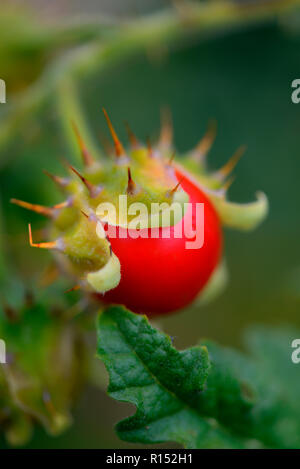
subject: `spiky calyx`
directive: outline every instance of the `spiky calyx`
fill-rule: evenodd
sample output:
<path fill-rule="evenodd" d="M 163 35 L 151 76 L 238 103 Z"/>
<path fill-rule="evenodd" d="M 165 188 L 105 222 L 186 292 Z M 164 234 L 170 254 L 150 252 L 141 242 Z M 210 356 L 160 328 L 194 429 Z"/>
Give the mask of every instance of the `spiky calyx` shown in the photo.
<path fill-rule="evenodd" d="M 87 374 L 88 362 L 88 350 L 85 341 L 84 334 L 76 322 L 70 321 L 65 312 L 58 308 L 49 313 L 49 308 L 40 303 L 29 302 L 17 309 L 7 306 L 0 307 L 0 336 L 6 346 L 6 363 L 0 364 L 0 427 L 10 445 L 19 446 L 25 444 L 30 438 L 34 422 L 41 424 L 50 434 L 55 435 L 59 434 L 68 427 L 71 422 L 71 410 L 75 399 L 82 386 Z"/>
<path fill-rule="evenodd" d="M 205 158 L 214 140 L 216 132 L 215 125 L 211 125 L 205 135 L 195 149 L 177 161 L 172 145 L 172 129 L 170 116 L 164 112 L 164 120 L 159 141 L 155 146 L 141 144 L 129 128 L 130 149 L 126 150 L 120 141 L 105 110 L 103 110 L 113 139 L 115 157 L 98 161 L 91 155 L 77 127 L 73 124 L 74 131 L 82 156 L 84 167 L 82 171 L 68 164 L 69 178 L 63 178 L 46 173 L 66 194 L 66 201 L 52 207 L 42 207 L 13 199 L 14 203 L 35 211 L 51 219 L 49 237 L 55 240 L 39 243 L 33 241 L 30 227 L 30 244 L 35 247 L 51 249 L 55 251 L 62 267 L 74 280 L 80 286 L 100 293 L 104 293 L 116 287 L 121 280 L 121 267 L 118 259 L 113 252 L 105 230 L 107 224 L 128 229 L 130 222 L 136 215 L 128 211 L 128 205 L 123 206 L 121 196 L 127 196 L 128 204 L 141 203 L 149 210 L 153 203 L 163 204 L 159 217 L 155 217 L 155 223 L 151 210 L 140 220 L 139 229 L 147 227 L 163 226 L 163 210 L 171 212 L 170 225 L 178 223 L 171 209 L 174 201 L 184 207 L 190 196 L 181 188 L 179 175 L 189 180 L 208 196 L 224 225 L 242 229 L 255 228 L 266 216 L 268 205 L 266 196 L 260 192 L 257 202 L 241 205 L 229 202 L 226 196 L 231 181 L 230 174 L 242 154 L 242 147 L 219 171 L 208 173 L 205 166 Z M 112 204 L 116 210 L 114 220 L 107 213 L 99 212 L 99 205 Z"/>

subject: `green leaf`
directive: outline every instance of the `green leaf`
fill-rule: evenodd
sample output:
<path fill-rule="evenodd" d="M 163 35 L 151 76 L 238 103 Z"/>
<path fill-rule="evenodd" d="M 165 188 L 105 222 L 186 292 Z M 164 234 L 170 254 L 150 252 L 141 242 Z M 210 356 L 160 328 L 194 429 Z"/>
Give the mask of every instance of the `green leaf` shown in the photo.
<path fill-rule="evenodd" d="M 271 444 L 276 447 L 291 448 L 300 448 L 300 365 L 292 362 L 291 355 L 294 350 L 291 346 L 293 340 L 300 337 L 300 330 L 292 327 L 273 328 L 260 326 L 248 329 L 245 339 L 246 345 L 253 358 L 253 362 L 258 365 L 253 369 L 252 378 L 258 397 L 258 403 L 257 414 L 260 414 L 259 421 L 262 438 L 269 439 Z"/>
<path fill-rule="evenodd" d="M 117 424 L 117 431 L 121 439 L 132 442 L 153 443 L 168 441 L 178 442 L 189 448 L 214 447 L 241 447 L 245 444 L 222 427 L 218 422 L 202 413 L 202 395 L 210 367 L 206 347 L 199 346 L 180 352 L 173 347 L 169 337 L 153 328 L 144 316 L 136 315 L 119 306 L 112 306 L 100 315 L 98 326 L 98 354 L 103 360 L 110 375 L 109 394 L 115 399 L 134 404 L 137 408 L 136 414 Z"/>
<path fill-rule="evenodd" d="M 292 340 L 300 336 L 300 331 L 293 328 L 274 328 L 261 326 L 249 329 L 245 336 L 245 341 L 248 352 L 248 356 L 236 351 L 205 342 L 209 350 L 209 355 L 211 362 L 211 371 L 207 380 L 207 387 L 202 396 L 204 406 L 208 412 L 225 425 L 228 420 L 232 429 L 241 436 L 248 437 L 257 447 L 290 448 L 300 448 L 300 406 L 299 402 L 300 382 L 300 368 L 292 362 L 291 357 L 292 350 L 291 346 Z M 245 405 L 248 399 L 248 410 Z"/>

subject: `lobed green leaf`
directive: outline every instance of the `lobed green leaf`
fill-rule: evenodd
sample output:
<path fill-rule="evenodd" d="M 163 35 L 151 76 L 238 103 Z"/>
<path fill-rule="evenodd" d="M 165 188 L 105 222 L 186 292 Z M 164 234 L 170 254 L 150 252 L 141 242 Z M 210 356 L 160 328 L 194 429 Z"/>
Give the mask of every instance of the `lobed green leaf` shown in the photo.
<path fill-rule="evenodd" d="M 209 342 L 183 351 L 177 351 L 172 345 L 170 338 L 152 327 L 145 316 L 136 315 L 119 306 L 111 306 L 100 315 L 98 323 L 98 355 L 104 362 L 110 376 L 109 394 L 117 400 L 134 404 L 137 413 L 117 424 L 117 432 L 122 440 L 143 443 L 176 442 L 188 448 L 300 448 L 299 370 L 291 361 L 291 341 L 300 334 L 296 331 L 258 328 L 249 332 L 246 337 L 250 356 Z"/>

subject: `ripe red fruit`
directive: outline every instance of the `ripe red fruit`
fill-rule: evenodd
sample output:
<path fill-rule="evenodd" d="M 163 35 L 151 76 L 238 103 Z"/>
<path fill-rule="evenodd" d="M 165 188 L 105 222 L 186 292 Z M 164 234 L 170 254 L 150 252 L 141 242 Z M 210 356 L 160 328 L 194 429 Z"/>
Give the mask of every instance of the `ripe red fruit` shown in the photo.
<path fill-rule="evenodd" d="M 181 185 L 185 192 L 189 195 L 191 204 L 188 210 L 193 212 L 193 227 L 195 222 L 195 203 L 204 203 L 204 243 L 202 247 L 197 249 L 186 249 L 187 237 L 163 239 L 163 233 L 166 228 L 159 228 L 159 239 L 141 238 L 133 239 L 128 236 L 124 239 L 119 237 L 110 240 L 113 251 L 120 260 L 121 268 L 121 280 L 118 286 L 99 297 L 109 303 L 123 304 L 134 312 L 154 315 L 170 313 L 183 308 L 190 304 L 204 287 L 220 260 L 222 249 L 222 233 L 219 218 L 212 204 L 205 194 L 186 176 L 185 177 L 177 171 L 177 178 L 181 181 Z M 171 227 L 171 232 L 175 230 Z M 188 211 L 185 216 L 189 215 Z"/>

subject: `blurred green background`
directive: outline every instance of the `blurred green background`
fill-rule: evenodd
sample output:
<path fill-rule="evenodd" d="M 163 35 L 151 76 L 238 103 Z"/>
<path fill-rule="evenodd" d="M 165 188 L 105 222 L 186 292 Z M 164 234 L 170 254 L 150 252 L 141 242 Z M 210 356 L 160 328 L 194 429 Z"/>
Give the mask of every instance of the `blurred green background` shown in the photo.
<path fill-rule="evenodd" d="M 230 198 L 235 201 L 252 201 L 256 190 L 263 190 L 270 199 L 270 212 L 267 220 L 254 233 L 225 232 L 225 251 L 230 277 L 226 291 L 210 304 L 157 321 L 158 325 L 174 338 L 175 347 L 182 348 L 194 344 L 203 336 L 227 345 L 240 346 L 240 338 L 247 325 L 255 323 L 272 324 L 292 323 L 300 327 L 300 258 L 299 254 L 300 224 L 299 214 L 300 142 L 300 105 L 291 103 L 291 81 L 299 77 L 300 51 L 299 17 L 296 11 L 280 20 L 272 20 L 224 32 L 217 30 L 205 40 L 195 35 L 192 40 L 180 42 L 173 50 L 169 49 L 162 54 L 139 54 L 102 72 L 97 70 L 80 82 L 83 107 L 95 136 L 106 131 L 101 109 L 103 105 L 108 110 L 120 136 L 125 141 L 124 121 L 128 121 L 140 139 L 158 134 L 160 107 L 167 105 L 172 110 L 175 132 L 175 144 L 179 154 L 193 147 L 204 133 L 209 119 L 214 118 L 218 121 L 218 137 L 208 159 L 210 168 L 216 169 L 223 164 L 239 145 L 246 144 L 248 150 L 235 171 L 237 178 L 230 190 Z M 39 203 L 51 204 L 61 199 L 42 172 L 43 168 L 63 174 L 60 158 L 69 156 L 58 129 L 55 105 L 44 106 L 37 120 L 31 114 L 26 121 L 26 127 L 19 129 L 12 144 L 2 150 L 0 180 L 0 189 L 2 220 L 1 240 L 8 267 L 2 271 L 3 294 L 15 274 L 22 276 L 33 289 L 50 258 L 48 253 L 30 249 L 27 239 L 27 223 L 31 221 L 36 230 L 45 224 L 40 218 L 9 204 L 9 199 L 13 197 Z M 72 448 L 77 447 L 117 448 L 134 446 L 118 441 L 111 424 L 128 415 L 128 406 L 113 401 L 95 386 L 90 386 L 78 404 L 74 419 L 74 426 L 61 437 L 49 438 L 43 430 L 37 430 L 30 447 Z M 144 12 L 164 6 L 169 2 L 146 2 L 142 9 L 141 2 L 91 2 L 85 5 L 84 14 L 88 13 L 88 7 L 95 13 L 139 15 Z M 62 14 L 68 16 L 80 12 L 80 2 L 66 2 Z M 61 3 L 53 0 L 52 22 L 58 21 Z M 45 19 L 44 2 L 35 2 L 35 12 Z M 0 78 L 5 78 L 5 63 L 0 63 Z M 8 94 L 8 107 L 10 98 L 10 84 L 7 80 Z"/>

